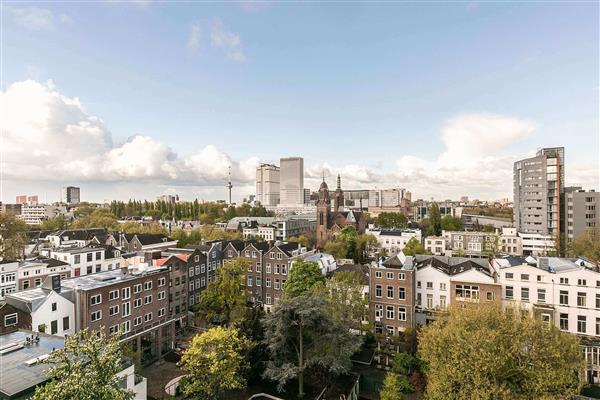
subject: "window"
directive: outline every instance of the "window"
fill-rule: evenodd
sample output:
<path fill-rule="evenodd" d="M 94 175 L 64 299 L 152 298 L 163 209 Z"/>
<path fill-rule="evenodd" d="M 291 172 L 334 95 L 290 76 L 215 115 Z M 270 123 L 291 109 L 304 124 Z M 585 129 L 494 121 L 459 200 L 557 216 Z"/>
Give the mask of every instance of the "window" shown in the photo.
<path fill-rule="evenodd" d="M 540 282 L 542 281 L 542 276 L 541 275 L 537 275 L 537 281 Z"/>
<path fill-rule="evenodd" d="M 279 290 L 280 288 L 280 280 L 278 279 L 274 279 L 274 288 L 275 290 Z"/>
<path fill-rule="evenodd" d="M 151 304 L 152 302 L 152 295 L 148 295 L 144 297 L 144 302 L 145 306 L 147 304 Z"/>
<path fill-rule="evenodd" d="M 149 322 L 151 321 L 153 317 L 153 313 L 151 312 L 144 315 L 144 322 Z"/>
<path fill-rule="evenodd" d="M 247 275 L 247 286 L 251 287 L 252 285 L 253 287 L 253 277 L 249 275 L 248 277 Z"/>
<path fill-rule="evenodd" d="M 586 305 L 586 293 L 584 292 L 578 292 L 577 295 L 577 306 L 580 307 L 585 307 Z"/>
<path fill-rule="evenodd" d="M 428 290 L 432 290 L 433 288 L 433 282 L 426 282 L 426 287 Z"/>
<path fill-rule="evenodd" d="M 568 329 L 568 314 L 560 314 L 559 319 L 559 329 L 567 331 Z"/>
<path fill-rule="evenodd" d="M 81 261 L 81 256 L 79 255 L 75 255 L 74 258 L 74 264 L 79 264 Z"/>
<path fill-rule="evenodd" d="M 266 277 L 266 287 L 271 287 L 271 279 L 270 277 Z"/>
<path fill-rule="evenodd" d="M 595 328 L 596 326 L 595 332 L 596 330 L 596 335 L 600 335 L 600 317 L 596 317 L 596 321 Z"/>
<path fill-rule="evenodd" d="M 595 303 L 595 307 L 596 309 L 600 309 L 600 293 L 597 293 L 596 296 Z"/>
<path fill-rule="evenodd" d="M 421 281 L 417 281 L 417 288 L 421 288 Z"/>
<path fill-rule="evenodd" d="M 50 332 L 52 335 L 56 335 L 58 332 L 58 322 L 57 320 L 53 320 L 52 322 L 51 320 L 51 332 Z"/>
<path fill-rule="evenodd" d="M 266 304 L 268 305 L 272 304 L 272 298 L 270 294 L 266 294 Z"/>
<path fill-rule="evenodd" d="M 580 333 L 586 333 L 586 316 L 577 316 L 577 332 Z"/>
<path fill-rule="evenodd" d="M 521 274 L 520 277 L 522 281 L 528 281 L 529 279 L 529 274 Z"/>
<path fill-rule="evenodd" d="M 463 300 L 479 300 L 479 287 L 476 285 L 470 285 L 456 284 L 456 298 Z"/>
<path fill-rule="evenodd" d="M 381 298 L 382 296 L 382 285 L 376 285 L 375 292 L 375 297 Z"/>
<path fill-rule="evenodd" d="M 52 311 L 56 311 L 57 309 L 57 304 L 58 303 L 54 302 L 51 305 L 51 309 Z"/>
<path fill-rule="evenodd" d="M 260 263 L 256 263 L 256 269 L 255 267 L 256 272 L 260 273 L 261 271 L 262 273 L 262 267 Z"/>
<path fill-rule="evenodd" d="M 206 286 L 206 279 L 203 275 L 201 278 L 201 286 L 204 287 Z"/>
<path fill-rule="evenodd" d="M 587 286 L 587 282 L 586 279 L 578 279 L 578 286 Z"/>
<path fill-rule="evenodd" d="M 134 287 L 134 293 L 140 293 L 142 290 L 142 284 L 136 284 Z"/>
<path fill-rule="evenodd" d="M 109 316 L 113 316 L 114 315 L 119 314 L 119 305 L 114 305 L 116 306 L 111 306 L 109 309 Z"/>
<path fill-rule="evenodd" d="M 440 306 L 442 309 L 446 308 L 446 296 L 440 296 Z"/>
<path fill-rule="evenodd" d="M 199 255 L 195 255 L 194 260 L 195 262 L 199 262 Z"/>
<path fill-rule="evenodd" d="M 427 294 L 426 303 L 426 307 L 430 309 L 433 308 L 433 295 L 431 294 Z"/>
<path fill-rule="evenodd" d="M 398 280 L 405 280 L 405 273 L 398 273 Z"/>
<path fill-rule="evenodd" d="M 495 299 L 495 293 L 493 292 L 488 292 L 487 291 L 486 296 L 487 301 L 494 301 Z"/>
<path fill-rule="evenodd" d="M 90 305 L 95 305 L 101 303 L 101 294 L 97 294 L 90 297 Z"/>
<path fill-rule="evenodd" d="M 136 317 L 134 320 L 134 326 L 138 326 L 142 324 L 142 317 L 140 316 L 141 317 Z"/>
<path fill-rule="evenodd" d="M 390 319 L 388 320 L 394 319 L 394 306 L 388 306 L 390 305 L 386 306 L 386 319 Z"/>
<path fill-rule="evenodd" d="M 377 271 L 375 272 L 376 278 L 382 278 L 382 273 L 381 271 Z"/>
<path fill-rule="evenodd" d="M 206 268 L 205 264 L 201 264 L 201 273 L 205 273 L 206 269 Z"/>
<path fill-rule="evenodd" d="M 91 317 L 90 318 L 91 322 L 93 322 L 101 319 L 101 310 L 99 310 L 91 313 Z"/>
<path fill-rule="evenodd" d="M 399 287 L 398 290 L 398 299 L 401 300 L 405 300 L 406 298 L 406 291 L 404 287 Z"/>
<path fill-rule="evenodd" d="M 86 256 L 87 262 L 89 262 L 93 261 L 93 254 L 91 253 L 87 253 Z"/>
<path fill-rule="evenodd" d="M 387 298 L 389 299 L 393 299 L 394 296 L 393 295 L 394 290 L 392 286 L 387 286 Z"/>
<path fill-rule="evenodd" d="M 440 283 L 440 290 L 442 291 L 446 291 L 446 283 Z"/>
<path fill-rule="evenodd" d="M 11 314 L 5 315 L 4 320 L 4 326 L 7 327 L 17 325 L 18 321 L 18 314 L 16 313 Z"/>
<path fill-rule="evenodd" d="M 406 321 L 406 308 L 402 307 L 398 307 L 398 320 L 402 321 Z"/>
<path fill-rule="evenodd" d="M 109 292 L 109 301 L 111 301 L 119 298 L 119 290 L 114 290 Z"/>
<path fill-rule="evenodd" d="M 158 300 L 164 300 L 166 297 L 166 292 L 164 291 L 160 291 L 162 292 L 159 292 L 157 296 Z"/>
<path fill-rule="evenodd" d="M 568 278 L 562 277 L 560 279 L 560 284 L 563 284 L 568 285 Z"/>
<path fill-rule="evenodd" d="M 386 278 L 389 279 L 393 279 L 393 274 L 394 276 L 393 272 L 387 272 L 386 274 Z"/>
<path fill-rule="evenodd" d="M 383 305 L 379 304 L 376 304 L 375 307 L 375 317 L 377 318 L 381 318 L 383 315 Z"/>
<path fill-rule="evenodd" d="M 121 333 L 124 334 L 129 333 L 131 329 L 131 323 L 128 319 L 127 321 L 124 321 L 121 325 Z"/>
<path fill-rule="evenodd" d="M 286 264 L 282 264 L 281 267 L 281 272 L 283 275 L 287 275 L 287 268 Z"/>
<path fill-rule="evenodd" d="M 122 303 L 122 317 L 127 317 L 131 315 L 131 303 L 129 302 L 124 302 L 126 303 Z"/>
<path fill-rule="evenodd" d="M 125 300 L 129 299 L 131 296 L 131 288 L 129 287 L 124 287 L 126 288 L 122 288 L 121 295 L 122 293 L 122 299 Z"/>
<path fill-rule="evenodd" d="M 544 289 L 538 289 L 537 292 L 537 299 L 538 303 L 545 303 L 546 301 L 546 290 Z"/>
<path fill-rule="evenodd" d="M 559 304 L 568 306 L 569 302 L 568 295 L 568 291 L 561 290 L 559 294 Z"/>
<path fill-rule="evenodd" d="M 165 308 L 162 308 L 158 310 L 158 317 L 163 317 L 165 314 Z"/>
<path fill-rule="evenodd" d="M 66 331 L 70 329 L 70 324 L 69 317 L 67 316 L 65 317 L 63 317 L 63 331 Z"/>
<path fill-rule="evenodd" d="M 546 313 L 542 313 L 541 316 L 541 320 L 545 325 L 550 326 L 551 321 L 551 317 L 550 314 Z"/>
<path fill-rule="evenodd" d="M 96 252 L 96 256 L 95 258 L 96 260 L 100 260 L 101 258 L 101 252 Z"/>
<path fill-rule="evenodd" d="M 138 298 L 134 299 L 134 308 L 138 308 L 141 307 L 142 303 L 142 299 L 141 298 Z"/>
<path fill-rule="evenodd" d="M 529 288 L 527 287 L 522 287 L 521 290 L 521 300 L 524 301 L 529 301 Z"/>

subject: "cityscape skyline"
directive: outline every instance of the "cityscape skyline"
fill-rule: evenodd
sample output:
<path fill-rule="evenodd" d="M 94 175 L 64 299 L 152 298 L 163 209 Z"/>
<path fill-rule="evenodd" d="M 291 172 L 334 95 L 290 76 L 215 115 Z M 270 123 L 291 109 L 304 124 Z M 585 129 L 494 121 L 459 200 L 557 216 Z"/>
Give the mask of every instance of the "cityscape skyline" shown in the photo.
<path fill-rule="evenodd" d="M 565 146 L 566 184 L 598 190 L 599 149 L 597 20 L 598 4 L 561 5 L 460 3 L 421 8 L 408 4 L 337 7 L 333 5 L 190 5 L 189 9 L 167 4 L 59 4 L 11 3 L 4 6 L 3 102 L 3 169 L 2 200 L 7 203 L 22 193 L 38 193 L 42 202 L 60 199 L 60 186 L 81 186 L 84 200 L 126 199 L 153 199 L 162 194 L 177 193 L 184 199 L 227 199 L 227 169 L 232 166 L 234 202 L 254 192 L 255 166 L 260 162 L 271 162 L 290 155 L 305 158 L 305 187 L 317 190 L 323 171 L 331 182 L 341 173 L 346 189 L 406 187 L 418 198 L 458 198 L 463 195 L 484 200 L 512 197 L 512 164 L 517 160 L 533 156 L 539 147 Z M 298 13 L 306 26 L 292 23 Z M 273 36 L 269 23 L 279 29 Z"/>

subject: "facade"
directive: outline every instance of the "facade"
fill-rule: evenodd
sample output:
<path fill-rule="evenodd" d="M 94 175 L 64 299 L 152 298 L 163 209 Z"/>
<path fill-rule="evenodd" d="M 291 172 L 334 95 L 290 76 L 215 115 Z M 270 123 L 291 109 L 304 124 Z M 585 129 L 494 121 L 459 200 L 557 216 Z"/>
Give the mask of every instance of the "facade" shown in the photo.
<path fill-rule="evenodd" d="M 125 265 L 121 250 L 111 246 L 105 245 L 90 244 L 84 247 L 79 247 L 75 246 L 69 247 L 44 249 L 40 250 L 40 254 L 49 258 L 70 264 L 70 276 L 74 277 L 121 268 Z"/>
<path fill-rule="evenodd" d="M 59 215 L 66 215 L 67 211 L 66 207 L 57 205 L 21 205 L 21 214 L 17 216 L 19 219 L 23 220 L 26 224 L 31 225 L 39 225 L 43 221 L 54 218 Z"/>
<path fill-rule="evenodd" d="M 176 193 L 175 195 L 165 194 L 166 195 L 161 195 L 157 197 L 157 200 L 160 201 L 170 204 L 174 204 L 178 202 L 179 201 L 179 197 Z"/>
<path fill-rule="evenodd" d="M 461 214 L 461 218 L 465 230 L 470 231 L 476 230 L 481 230 L 480 228 L 486 225 L 490 225 L 499 230 L 505 227 L 512 227 L 512 221 L 499 218 L 492 217 L 479 215 L 469 214 L 464 212 Z"/>
<path fill-rule="evenodd" d="M 536 156 L 515 162 L 513 171 L 514 191 L 514 225 L 519 232 L 553 236 L 557 236 L 562 231 L 561 227 L 564 222 L 564 217 L 561 212 L 561 199 L 564 188 L 564 176 L 565 172 L 564 151 L 563 147 L 545 148 L 539 150 Z"/>
<path fill-rule="evenodd" d="M 368 193 L 368 210 L 371 215 L 376 216 L 380 213 L 385 212 L 396 212 L 404 214 L 409 219 L 413 217 L 413 211 L 411 205 L 411 192 L 406 190 L 403 188 L 390 188 L 392 189 L 370 190 Z"/>
<path fill-rule="evenodd" d="M 519 232 L 518 234 L 521 240 L 522 246 L 523 255 L 544 256 L 552 254 L 556 251 L 555 240 L 553 236 L 549 235 L 545 235 L 533 233 L 529 233 Z"/>
<path fill-rule="evenodd" d="M 424 246 L 427 251 L 434 255 L 443 256 L 441 255 L 446 255 L 446 249 L 447 247 L 446 242 L 446 238 L 442 236 L 427 236 L 424 241 Z"/>
<path fill-rule="evenodd" d="M 319 199 L 317 202 L 317 225 L 316 229 L 317 243 L 317 248 L 322 249 L 326 242 L 334 238 L 341 230 L 347 226 L 354 226 L 359 234 L 364 233 L 367 225 L 364 213 L 352 211 L 340 211 L 340 205 L 343 200 L 343 192 L 338 178 L 338 187 L 334 195 L 334 208 L 332 212 L 332 207 L 330 193 L 327 185 L 325 181 L 321 183 L 319 191 Z"/>
<path fill-rule="evenodd" d="M 442 235 L 445 239 L 448 250 L 451 250 L 454 254 L 462 252 L 465 255 L 475 257 L 485 256 L 489 254 L 495 254 L 499 252 L 501 247 L 499 235 L 495 233 L 458 231 L 442 231 Z"/>
<path fill-rule="evenodd" d="M 63 202 L 70 205 L 76 205 L 80 203 L 80 189 L 81 188 L 72 186 L 62 187 L 62 192 L 61 198 L 62 196 L 62 202 Z"/>
<path fill-rule="evenodd" d="M 374 265 L 369 268 L 370 287 L 369 291 L 371 312 L 374 322 L 375 332 L 389 336 L 396 336 L 406 329 L 415 327 L 414 314 L 415 273 L 412 257 L 404 257 L 401 252 L 397 255 L 389 258 L 385 261 Z"/>
<path fill-rule="evenodd" d="M 5 295 L 11 293 L 18 291 L 18 281 L 17 279 L 19 267 L 19 262 L 15 261 L 16 262 L 0 262 L 0 301 L 4 300 Z"/>
<path fill-rule="evenodd" d="M 514 255 L 523 255 L 523 249 L 522 238 L 519 236 L 516 228 L 502 228 L 502 233 L 500 237 L 501 248 L 501 252 L 505 254 Z"/>
<path fill-rule="evenodd" d="M 8 215 L 16 216 L 21 214 L 21 212 L 22 204 L 7 204 L 3 203 L 1 204 L 0 205 L 0 213 Z"/>
<path fill-rule="evenodd" d="M 394 254 L 403 250 L 407 243 L 413 238 L 420 243 L 422 242 L 421 229 L 385 230 L 387 229 L 367 229 L 366 232 L 375 236 L 381 248 L 386 250 L 388 254 Z"/>
<path fill-rule="evenodd" d="M 303 158 L 299 157 L 280 158 L 280 203 L 284 205 L 295 205 L 304 204 L 304 165 Z"/>
<path fill-rule="evenodd" d="M 124 252 L 134 252 L 157 251 L 166 250 L 177 246 L 177 241 L 162 234 L 121 234 L 119 237 L 119 248 Z"/>
<path fill-rule="evenodd" d="M 23 311 L 4 301 L 0 301 L 0 335 L 12 332 L 21 329 L 31 330 L 31 317 L 29 313 Z"/>
<path fill-rule="evenodd" d="M 256 194 L 255 201 L 266 207 L 276 206 L 280 201 L 280 169 L 278 166 L 270 164 L 260 164 L 256 169 Z"/>
<path fill-rule="evenodd" d="M 600 227 L 600 192 L 590 191 L 585 191 L 580 188 L 565 188 L 563 204 L 563 214 L 565 218 L 565 222 L 563 236 L 566 240 L 566 243 L 569 243 L 584 233 L 588 230 Z"/>
<path fill-rule="evenodd" d="M 35 258 L 26 260 L 19 262 L 17 274 L 17 291 L 27 290 L 27 289 L 40 287 L 48 276 L 57 274 L 63 279 L 70 277 L 72 273 L 71 266 L 66 262 L 45 257 L 41 256 Z"/>
<path fill-rule="evenodd" d="M 424 219 L 428 218 L 428 211 L 434 201 L 418 200 L 412 204 L 413 212 L 413 218 L 416 222 L 420 222 Z M 441 202 L 436 202 L 439 207 L 441 216 L 452 215 L 450 216 L 460 217 L 462 212 L 462 208 L 459 202 L 447 201 L 443 201 Z"/>

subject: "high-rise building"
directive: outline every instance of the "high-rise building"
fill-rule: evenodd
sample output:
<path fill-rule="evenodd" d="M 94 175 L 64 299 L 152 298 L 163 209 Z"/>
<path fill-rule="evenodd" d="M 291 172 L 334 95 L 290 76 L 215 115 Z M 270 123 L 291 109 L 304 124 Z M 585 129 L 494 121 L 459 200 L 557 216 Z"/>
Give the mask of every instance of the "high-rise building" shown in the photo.
<path fill-rule="evenodd" d="M 564 152 L 564 147 L 538 149 L 536 156 L 515 162 L 513 171 L 514 191 L 514 225 L 519 232 L 556 236 L 561 232 L 561 228 L 564 224 L 564 217 L 561 211 L 561 198 L 564 191 L 564 173 L 565 169 Z"/>
<path fill-rule="evenodd" d="M 15 203 L 18 204 L 26 204 L 27 202 L 27 195 L 19 195 L 15 197 L 17 198 L 16 199 Z"/>
<path fill-rule="evenodd" d="M 595 192 L 594 190 L 586 191 L 579 187 L 566 187 L 564 193 L 563 202 L 562 200 L 565 224 L 563 226 L 563 236 L 567 244 L 577 238 L 587 230 L 600 227 L 600 192 Z"/>
<path fill-rule="evenodd" d="M 280 203 L 286 205 L 297 205 L 304 204 L 304 167 L 303 158 L 299 157 L 280 158 Z"/>
<path fill-rule="evenodd" d="M 80 203 L 80 188 L 78 187 L 68 186 L 62 188 L 62 193 L 61 200 L 63 203 L 72 204 L 76 204 Z"/>
<path fill-rule="evenodd" d="M 280 200 L 280 169 L 278 166 L 270 164 L 260 164 L 256 169 L 256 196 L 255 201 L 257 201 L 264 206 L 276 206 Z"/>

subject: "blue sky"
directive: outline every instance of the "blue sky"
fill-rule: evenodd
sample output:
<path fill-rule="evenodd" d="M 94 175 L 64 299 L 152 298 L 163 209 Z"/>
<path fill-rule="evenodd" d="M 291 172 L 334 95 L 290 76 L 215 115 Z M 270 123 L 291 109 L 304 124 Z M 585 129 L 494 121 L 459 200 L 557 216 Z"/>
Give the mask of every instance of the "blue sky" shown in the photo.
<path fill-rule="evenodd" d="M 3 3 L 3 90 L 17 97 L 18 83 L 30 79 L 40 84 L 31 100 L 46 104 L 44 94 L 53 93 L 66 100 L 79 98 L 80 118 L 99 117 L 104 136 L 95 159 L 74 155 L 77 165 L 97 165 L 109 159 L 105 155 L 129 141 L 142 151 L 133 135 L 153 138 L 147 146 L 167 145 L 171 150 L 146 159 L 126 158 L 135 167 L 148 162 L 165 165 L 162 173 L 129 174 L 104 165 L 99 173 L 74 173 L 59 166 L 49 177 L 34 173 L 42 158 L 26 157 L 22 137 L 29 134 L 14 127 L 39 125 L 17 121 L 6 127 L 8 146 L 15 151 L 5 157 L 3 191 L 7 202 L 16 194 L 43 189 L 49 200 L 56 200 L 54 187 L 73 182 L 83 187 L 93 201 L 108 198 L 151 198 L 163 192 L 175 191 L 188 198 L 224 198 L 220 176 L 226 175 L 223 158 L 233 164 L 239 197 L 252 192 L 252 166 L 259 160 L 275 161 L 283 155 L 304 155 L 309 186 L 314 185 L 323 168 L 330 174 L 341 173 L 348 187 L 401 186 L 413 191 L 415 197 L 453 198 L 463 194 L 486 199 L 511 197 L 511 162 L 543 146 L 566 146 L 568 183 L 598 187 L 599 31 L 597 3 L 292 3 Z M 64 113 L 56 103 L 44 115 L 46 140 L 58 144 L 65 140 Z M 209 165 L 191 170 L 190 162 L 198 152 Z M 44 155 L 56 160 L 61 154 Z"/>

